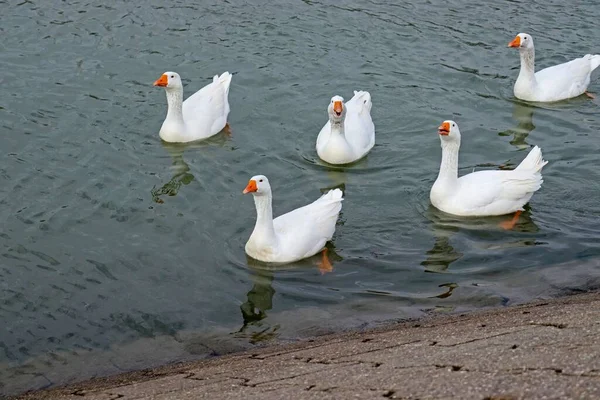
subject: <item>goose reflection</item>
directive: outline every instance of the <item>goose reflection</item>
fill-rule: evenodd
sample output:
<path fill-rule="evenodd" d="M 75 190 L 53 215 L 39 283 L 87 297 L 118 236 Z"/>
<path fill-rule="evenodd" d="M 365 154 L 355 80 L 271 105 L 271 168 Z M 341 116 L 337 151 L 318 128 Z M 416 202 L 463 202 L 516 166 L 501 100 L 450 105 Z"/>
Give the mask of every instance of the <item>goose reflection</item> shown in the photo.
<path fill-rule="evenodd" d="M 511 235 L 507 241 L 506 231 L 500 225 L 506 220 L 507 216 L 489 217 L 460 217 L 444 213 L 430 204 L 425 213 L 426 218 L 431 222 L 431 227 L 434 238 L 433 247 L 427 251 L 425 260 L 419 264 L 424 267 L 424 272 L 435 273 L 443 273 L 447 271 L 451 264 L 462 258 L 464 254 L 453 247 L 451 243 L 451 239 L 462 232 L 469 231 L 474 233 L 480 232 L 488 239 L 496 233 L 498 240 L 482 242 L 482 247 L 492 250 L 502 248 L 530 246 L 538 244 L 535 239 L 529 238 L 510 240 L 515 237 Z M 519 217 L 517 224 L 510 232 L 538 232 L 539 229 L 531 217 L 531 208 L 526 204 L 525 210 Z M 431 297 L 443 299 L 451 296 L 453 292 L 459 285 L 454 282 L 449 282 L 438 285 L 444 292 Z"/>
<path fill-rule="evenodd" d="M 323 261 L 320 254 L 297 262 L 282 265 L 270 264 L 262 262 L 246 256 L 247 263 L 251 276 L 253 284 L 252 288 L 247 292 L 246 301 L 240 305 L 240 309 L 244 323 L 237 333 L 247 337 L 251 343 L 255 343 L 271 339 L 276 336 L 279 329 L 279 325 L 272 325 L 264 321 L 267 317 L 267 312 L 273 308 L 273 299 L 276 291 L 273 287 L 274 278 L 276 273 L 293 270 L 309 270 L 317 267 L 321 275 L 331 270 L 323 271 L 322 267 Z M 328 264 L 330 265 L 343 259 L 336 252 L 332 244 L 328 242 L 327 249 Z"/>
<path fill-rule="evenodd" d="M 531 238 L 513 240 L 515 235 L 506 236 L 506 231 L 500 226 L 511 216 L 483 217 L 461 217 L 447 214 L 437 209 L 430 204 L 425 214 L 426 218 L 432 222 L 432 232 L 435 239 L 432 249 L 426 252 L 427 257 L 421 264 L 427 272 L 442 272 L 447 270 L 452 262 L 457 262 L 464 254 L 454 249 L 450 242 L 451 238 L 462 231 L 481 232 L 489 238 L 497 234 L 498 240 L 485 246 L 489 249 L 529 246 L 537 243 Z M 530 205 L 526 204 L 525 211 L 520 214 L 518 221 L 511 232 L 531 233 L 538 232 L 539 228 L 532 219 Z"/>
<path fill-rule="evenodd" d="M 176 196 L 179 190 L 182 185 L 187 185 L 194 180 L 194 176 L 189 172 L 190 168 L 183 158 L 183 153 L 185 149 L 184 145 L 162 143 L 163 145 L 173 160 L 170 169 L 173 175 L 170 180 L 158 188 L 155 185 L 151 190 L 152 200 L 157 203 L 165 203 L 161 196 L 165 195 L 170 196 Z"/>
<path fill-rule="evenodd" d="M 343 187 L 348 179 L 348 171 L 359 172 L 357 173 L 368 171 L 369 166 L 368 155 L 350 164 L 337 165 L 329 164 L 317 157 L 314 158 L 306 156 L 302 156 L 304 160 L 313 166 L 315 166 L 324 173 L 332 184 L 329 187 L 330 189 Z"/>
<path fill-rule="evenodd" d="M 243 317 L 243 328 L 239 331 L 244 331 L 248 325 L 262 320 L 267 317 L 266 311 L 271 310 L 273 305 L 273 298 L 275 291 L 272 285 L 274 274 L 272 270 L 264 269 L 251 269 L 253 286 L 247 294 L 247 301 L 240 305 L 240 309 Z"/>
<path fill-rule="evenodd" d="M 457 288 L 459 284 L 453 283 L 447 283 L 439 285 L 440 288 L 445 288 L 444 292 L 438 295 L 434 296 L 431 297 L 435 298 L 438 298 L 443 299 L 448 297 L 452 295 L 453 290 Z"/>
<path fill-rule="evenodd" d="M 157 203 L 164 203 L 162 196 L 176 196 L 182 185 L 188 185 L 195 179 L 193 174 L 190 172 L 190 168 L 183 156 L 184 151 L 190 151 L 216 145 L 223 147 L 229 139 L 229 134 L 227 130 L 206 140 L 184 144 L 178 143 L 171 143 L 160 141 L 163 147 L 172 159 L 172 163 L 170 169 L 172 176 L 169 181 L 159 187 L 155 186 L 151 189 L 152 200 Z"/>
<path fill-rule="evenodd" d="M 450 236 L 458 230 L 458 228 L 452 227 L 446 227 L 434 224 L 433 229 L 434 239 L 434 244 L 432 248 L 426 252 L 427 258 L 420 263 L 424 268 L 425 272 L 435 272 L 440 273 L 445 271 L 449 268 L 450 264 L 460 259 L 463 255 L 463 253 L 456 251 L 450 243 Z"/>
<path fill-rule="evenodd" d="M 330 190 L 336 188 L 340 188 L 345 194 L 345 184 L 347 180 L 347 171 L 343 168 L 329 168 L 325 170 L 328 180 L 333 183 L 327 188 L 321 188 L 321 193 L 326 193 L 325 189 L 326 190 Z"/>
<path fill-rule="evenodd" d="M 509 129 L 498 134 L 501 136 L 513 136 L 513 139 L 508 143 L 520 149 L 527 148 L 530 146 L 526 143 L 526 139 L 531 132 L 535 129 L 535 125 L 533 123 L 533 115 L 535 107 L 527 103 L 516 101 L 513 104 L 513 109 L 512 118 L 517 122 L 517 126 L 513 129 Z"/>

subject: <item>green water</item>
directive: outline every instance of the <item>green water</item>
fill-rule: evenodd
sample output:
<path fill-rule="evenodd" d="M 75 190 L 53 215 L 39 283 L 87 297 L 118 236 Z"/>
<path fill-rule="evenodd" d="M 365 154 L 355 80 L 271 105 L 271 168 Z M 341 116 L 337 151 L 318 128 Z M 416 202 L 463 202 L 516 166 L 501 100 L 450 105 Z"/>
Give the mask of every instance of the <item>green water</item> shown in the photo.
<path fill-rule="evenodd" d="M 599 195 L 600 101 L 581 98 L 553 105 L 533 106 L 515 101 L 511 90 L 519 68 L 518 52 L 505 46 L 521 30 L 535 37 L 538 69 L 600 50 L 597 4 L 589 0 L 569 9 L 558 0 L 543 3 L 438 1 L 403 3 L 376 1 L 178 1 L 112 2 L 110 6 L 70 0 L 0 1 L 0 133 L 1 137 L 0 191 L 0 395 L 179 360 L 222 354 L 274 339 L 283 341 L 436 312 L 458 311 L 511 304 L 600 285 Z M 519 163 L 532 145 L 540 145 L 547 160 L 543 184 L 513 232 L 497 228 L 505 218 L 467 219 L 448 217 L 429 206 L 429 190 L 437 174 L 441 153 L 436 127 L 445 119 L 457 120 L 462 132 L 461 173 Z M 240 194 L 250 176 L 267 174 L 274 191 L 274 211 L 277 215 L 316 199 L 325 188 L 344 187 L 346 198 L 330 251 L 334 272 L 322 275 L 316 265 L 319 257 L 271 271 L 246 260 L 243 247 L 253 228 L 255 212 L 251 197 Z M 229 97 L 232 136 L 221 134 L 205 142 L 183 146 L 162 144 L 157 134 L 166 112 L 165 92 L 151 83 L 168 69 L 181 73 L 187 96 L 227 69 L 234 74 Z M 368 90 L 372 95 L 377 144 L 366 159 L 348 168 L 331 168 L 319 161 L 314 147 L 318 132 L 327 119 L 326 108 L 333 94 L 350 98 L 353 90 Z M 600 80 L 596 71 L 590 91 L 600 93 Z"/>

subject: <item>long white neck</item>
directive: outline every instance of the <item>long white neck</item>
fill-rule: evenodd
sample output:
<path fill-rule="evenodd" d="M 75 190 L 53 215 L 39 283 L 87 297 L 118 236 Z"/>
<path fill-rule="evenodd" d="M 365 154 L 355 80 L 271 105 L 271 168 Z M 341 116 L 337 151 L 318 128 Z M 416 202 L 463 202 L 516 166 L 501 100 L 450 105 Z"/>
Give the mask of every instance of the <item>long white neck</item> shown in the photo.
<path fill-rule="evenodd" d="M 535 82 L 535 52 L 534 48 L 529 48 L 525 49 L 519 49 L 520 58 L 521 64 L 518 80 L 525 79 L 529 81 Z"/>
<path fill-rule="evenodd" d="M 267 242 L 274 243 L 276 239 L 273 222 L 272 209 L 272 197 L 271 193 L 263 195 L 253 195 L 257 214 L 255 227 L 252 236 L 258 235 L 261 242 Z"/>
<path fill-rule="evenodd" d="M 174 122 L 183 123 L 182 105 L 183 101 L 183 88 L 170 88 L 165 90 L 167 99 L 168 106 L 168 110 L 167 114 L 166 121 L 172 120 Z"/>
<path fill-rule="evenodd" d="M 331 117 L 330 121 L 332 137 L 335 136 L 340 136 L 344 138 L 345 140 L 344 119 L 339 120 L 335 120 Z"/>
<path fill-rule="evenodd" d="M 451 142 L 443 140 L 441 141 L 442 153 L 442 157 L 439 174 L 436 182 L 451 184 L 456 183 L 458 179 L 458 157 L 460 145 L 460 142 Z"/>

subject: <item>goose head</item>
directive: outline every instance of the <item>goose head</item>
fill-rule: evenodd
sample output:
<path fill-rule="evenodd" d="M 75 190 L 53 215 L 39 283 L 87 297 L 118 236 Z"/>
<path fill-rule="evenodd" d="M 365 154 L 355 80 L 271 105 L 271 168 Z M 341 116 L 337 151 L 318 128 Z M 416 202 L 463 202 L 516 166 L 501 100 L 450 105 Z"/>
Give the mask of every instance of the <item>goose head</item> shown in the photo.
<path fill-rule="evenodd" d="M 246 187 L 243 191 L 243 194 L 251 193 L 255 196 L 259 196 L 266 195 L 271 193 L 271 188 L 268 180 L 266 176 L 262 175 L 256 175 L 251 178 L 248 183 Z"/>
<path fill-rule="evenodd" d="M 167 90 L 177 88 L 181 88 L 183 87 L 181 79 L 179 74 L 175 72 L 169 72 L 162 73 L 162 76 L 154 82 L 154 86 L 163 87 Z"/>
<path fill-rule="evenodd" d="M 344 119 L 346 114 L 346 107 L 344 103 L 344 99 L 340 96 L 335 95 L 337 96 L 333 96 L 328 107 L 328 112 L 330 121 L 337 124 L 341 123 Z"/>
<path fill-rule="evenodd" d="M 520 50 L 523 49 L 532 49 L 533 47 L 533 41 L 532 37 L 528 34 L 524 33 L 519 33 L 508 45 L 508 47 L 517 48 Z"/>
<path fill-rule="evenodd" d="M 440 137 L 442 144 L 447 143 L 456 143 L 460 144 L 461 135 L 458 126 L 454 121 L 450 120 L 445 120 L 438 128 L 438 133 Z"/>

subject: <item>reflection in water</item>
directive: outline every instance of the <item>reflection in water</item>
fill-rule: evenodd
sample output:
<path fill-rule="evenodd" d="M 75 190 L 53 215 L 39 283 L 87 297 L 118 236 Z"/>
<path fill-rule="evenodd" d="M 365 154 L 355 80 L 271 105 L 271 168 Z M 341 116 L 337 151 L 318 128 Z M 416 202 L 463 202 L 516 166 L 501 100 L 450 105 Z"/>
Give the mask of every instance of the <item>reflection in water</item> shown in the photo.
<path fill-rule="evenodd" d="M 230 137 L 230 128 L 226 127 L 222 132 L 208 139 L 200 141 L 188 143 L 170 143 L 161 141 L 162 146 L 169 154 L 172 159 L 172 164 L 170 169 L 174 172 L 172 178 L 158 189 L 155 185 L 151 190 L 152 200 L 157 203 L 164 203 L 164 201 L 160 196 L 165 195 L 172 196 L 176 196 L 182 184 L 187 185 L 194 180 L 194 176 L 190 172 L 190 167 L 183 158 L 183 154 L 186 150 L 191 151 L 195 149 L 201 149 L 210 146 L 216 145 L 221 147 L 226 144 Z"/>
<path fill-rule="evenodd" d="M 325 172 L 327 176 L 333 183 L 332 188 L 343 186 L 347 180 L 347 171 L 350 170 L 358 171 L 363 170 L 367 170 L 369 165 L 368 162 L 368 155 L 361 159 L 349 164 L 341 165 L 335 165 L 329 164 L 319 159 L 317 162 L 322 165 L 326 166 Z"/>
<path fill-rule="evenodd" d="M 506 230 L 500 226 L 502 222 L 510 221 L 514 214 L 510 214 L 498 216 L 482 217 L 464 217 L 456 216 L 442 212 L 430 204 L 425 213 L 425 217 L 434 224 L 434 236 L 442 235 L 439 230 L 440 229 L 457 233 L 461 230 L 495 232 L 506 233 Z M 509 231 L 513 232 L 537 232 L 540 230 L 531 217 L 531 208 L 529 203 L 524 206 L 524 210 L 520 215 L 518 220 L 514 228 Z"/>
<path fill-rule="evenodd" d="M 483 244 L 482 247 L 491 250 L 502 248 L 503 249 L 515 247 L 531 246 L 539 244 L 531 238 L 508 241 L 503 241 L 504 231 L 499 225 L 512 216 L 484 217 L 479 218 L 473 217 L 459 217 L 447 214 L 437 209 L 430 204 L 425 213 L 426 218 L 431 221 L 432 232 L 435 239 L 433 247 L 426 252 L 426 259 L 420 263 L 424 268 L 424 272 L 442 273 L 448 270 L 450 264 L 460 259 L 464 254 L 454 249 L 450 242 L 451 237 L 459 234 L 463 231 L 481 231 L 487 234 L 494 232 L 502 234 L 499 241 L 494 241 L 488 244 Z M 529 205 L 525 205 L 525 210 L 520 216 L 517 224 L 511 232 L 536 232 L 540 230 L 532 220 Z M 441 298 L 448 298 L 459 285 L 455 283 L 446 283 L 438 286 L 447 288 L 447 291 L 434 297 Z"/>
<path fill-rule="evenodd" d="M 159 197 L 163 195 L 176 196 L 182 184 L 187 185 L 194 180 L 194 176 L 189 172 L 190 170 L 189 166 L 183 158 L 183 153 L 186 147 L 185 145 L 179 144 L 172 144 L 163 142 L 163 145 L 172 158 L 172 164 L 171 168 L 174 172 L 174 174 L 170 180 L 159 188 L 153 187 L 151 190 L 152 199 L 157 203 L 164 203 L 164 200 Z"/>
<path fill-rule="evenodd" d="M 247 294 L 247 301 L 240 305 L 240 309 L 243 317 L 243 326 L 240 328 L 239 333 L 246 333 L 249 328 L 253 328 L 249 335 L 249 341 L 254 344 L 258 342 L 268 340 L 275 336 L 279 326 L 272 327 L 267 324 L 260 322 L 267 317 L 266 311 L 271 310 L 273 306 L 273 297 L 276 291 L 272 286 L 273 278 L 273 271 L 266 269 L 255 269 L 251 268 L 252 273 L 253 287 Z"/>
<path fill-rule="evenodd" d="M 304 269 L 306 270 L 311 269 L 317 266 L 322 275 L 324 273 L 321 266 L 322 262 L 321 257 L 321 253 L 310 258 L 287 264 L 281 265 L 264 263 L 247 256 L 246 258 L 253 282 L 253 286 L 247 294 L 247 300 L 239 306 L 243 319 L 243 324 L 237 334 L 248 338 L 249 342 L 254 344 L 258 342 L 269 340 L 277 336 L 277 331 L 280 329 L 278 324 L 272 326 L 264 320 L 267 318 L 267 311 L 273 309 L 273 297 L 276 292 L 272 285 L 275 273 L 284 271 Z M 327 243 L 327 257 L 331 265 L 335 262 L 339 261 L 343 259 L 340 255 L 336 253 L 333 244 Z"/>
<path fill-rule="evenodd" d="M 526 139 L 531 132 L 535 129 L 535 125 L 533 123 L 533 117 L 534 107 L 526 103 L 515 101 L 513 104 L 513 113 L 512 115 L 513 119 L 517 121 L 517 127 L 513 129 L 509 129 L 498 134 L 501 136 L 509 136 L 513 135 L 513 139 L 508 143 L 520 149 L 527 148 L 530 146 L 526 143 Z"/>
<path fill-rule="evenodd" d="M 368 159 L 368 155 L 357 161 L 349 164 L 337 165 L 329 164 L 317 157 L 315 151 L 315 157 L 304 155 L 302 157 L 308 164 L 319 167 L 322 171 L 332 183 L 328 188 L 330 189 L 337 188 L 343 189 L 344 186 L 347 181 L 347 173 L 350 169 L 355 172 L 367 171 L 369 166 Z"/>
<path fill-rule="evenodd" d="M 447 288 L 447 290 L 443 293 L 432 297 L 437 298 L 441 298 L 441 299 L 449 297 L 452 293 L 454 289 L 458 287 L 459 286 L 455 283 L 445 283 L 447 284 L 442 284 L 438 286 L 441 287 Z"/>
<path fill-rule="evenodd" d="M 459 231 L 459 227 L 453 224 L 455 217 L 442 212 L 430 204 L 424 216 L 433 223 L 431 225 L 433 235 L 435 239 L 433 247 L 426 252 L 427 258 L 419 264 L 425 268 L 425 272 L 441 273 L 448 269 L 450 264 L 456 261 L 462 257 L 463 253 L 456 251 L 450 243 L 450 237 Z"/>
<path fill-rule="evenodd" d="M 434 226 L 435 243 L 432 249 L 427 251 L 427 258 L 420 264 L 425 268 L 425 272 L 435 272 L 440 273 L 448 269 L 449 265 L 462 257 L 463 253 L 456 251 L 450 244 L 449 240 L 450 230 L 445 229 Z"/>
<path fill-rule="evenodd" d="M 347 174 L 345 169 L 342 168 L 326 169 L 326 175 L 328 179 L 333 183 L 326 188 L 321 188 L 321 192 L 325 193 L 327 191 L 336 188 L 340 188 L 345 194 L 345 183 L 347 180 Z"/>

